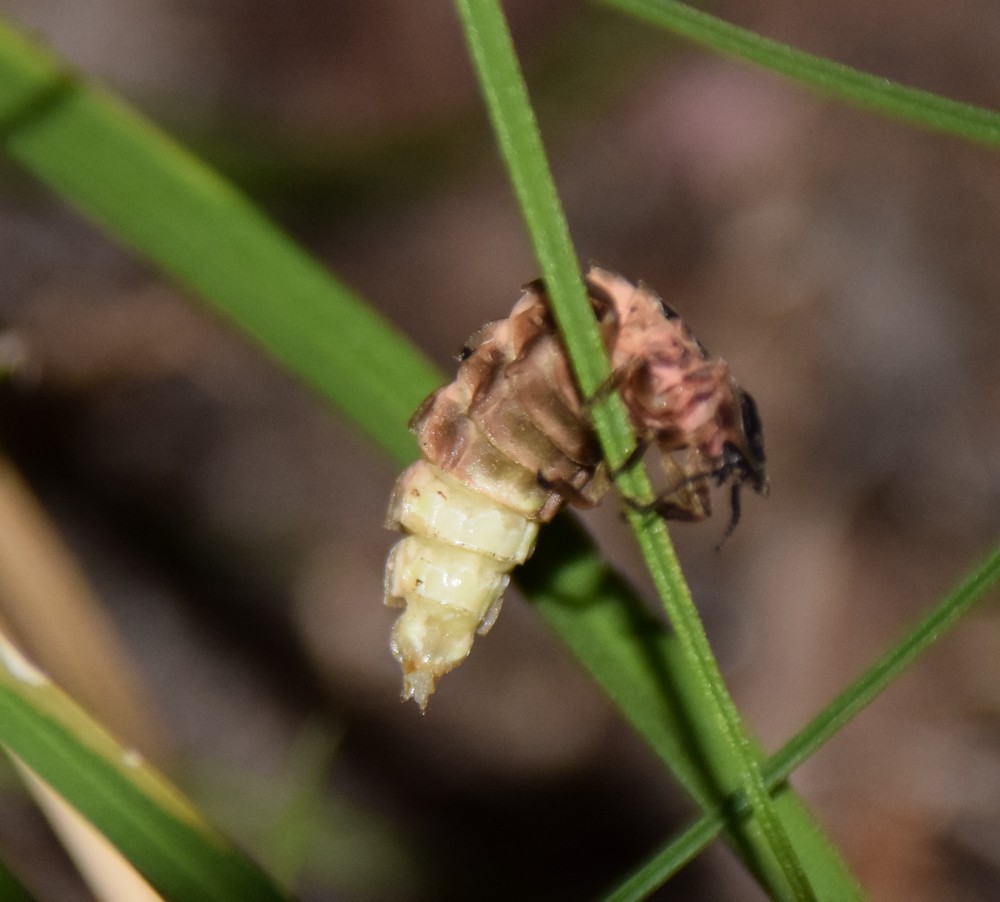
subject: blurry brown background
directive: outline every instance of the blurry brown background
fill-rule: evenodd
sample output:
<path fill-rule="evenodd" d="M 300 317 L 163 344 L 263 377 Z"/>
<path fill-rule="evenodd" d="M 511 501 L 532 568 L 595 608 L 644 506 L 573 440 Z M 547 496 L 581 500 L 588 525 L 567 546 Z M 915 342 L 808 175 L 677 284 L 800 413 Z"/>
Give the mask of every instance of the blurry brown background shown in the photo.
<path fill-rule="evenodd" d="M 151 755 L 229 829 L 251 844 L 295 841 L 282 818 L 298 814 L 311 840 L 297 886 L 304 899 L 581 899 L 595 897 L 686 822 L 692 808 L 540 621 L 516 596 L 461 670 L 444 681 L 426 716 L 397 702 L 398 674 L 386 646 L 391 614 L 380 606 L 383 559 L 394 537 L 380 528 L 394 469 L 311 394 L 159 276 L 6 163 L 0 171 L 0 356 L 15 374 L 0 390 L 3 446 L 53 519 L 122 633 L 149 697 Z M 749 722 L 768 748 L 775 749 L 992 545 L 1000 522 L 1000 170 L 995 152 L 909 129 L 823 100 L 763 72 L 712 57 L 602 7 L 521 1 L 507 4 L 578 251 L 655 285 L 757 398 L 765 422 L 772 492 L 769 501 L 749 498 L 738 533 L 715 554 L 724 519 L 671 530 L 727 678 Z M 141 0 L 3 0 L 0 7 L 219 167 L 445 367 L 470 331 L 505 313 L 536 268 L 489 135 L 450 4 Z M 876 900 L 996 899 L 1000 863 L 1000 613 L 988 601 L 797 774 L 794 781 Z M 983 0 L 846 2 L 732 0 L 711 5 L 719 15 L 816 53 L 969 102 L 1000 108 L 1000 8 Z M 0 797 L 0 851 L 48 898 L 86 898 L 31 805 L 8 780 Z M 666 898 L 737 900 L 760 896 L 719 846 L 673 881 Z M 613 561 L 642 581 L 636 554 L 612 504 L 588 518 Z"/>

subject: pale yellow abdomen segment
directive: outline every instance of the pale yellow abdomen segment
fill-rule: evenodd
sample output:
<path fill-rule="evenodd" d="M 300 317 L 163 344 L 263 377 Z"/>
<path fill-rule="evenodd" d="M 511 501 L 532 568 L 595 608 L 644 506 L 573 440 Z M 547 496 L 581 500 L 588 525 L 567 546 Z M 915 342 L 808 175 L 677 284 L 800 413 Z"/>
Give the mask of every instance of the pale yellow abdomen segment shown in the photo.
<path fill-rule="evenodd" d="M 443 542 L 490 556 L 500 561 L 521 564 L 530 556 L 536 540 L 538 524 L 460 484 L 435 466 L 425 461 L 418 461 L 406 470 L 397 481 L 390 504 L 386 524 L 388 528 L 401 528 L 410 533 L 435 538 Z"/>
<path fill-rule="evenodd" d="M 471 552 L 419 536 L 409 536 L 396 544 L 390 553 L 386 573 L 386 599 L 400 599 L 408 602 L 415 598 L 471 614 L 479 619 L 483 618 L 508 585 L 510 565 L 476 552 Z"/>
<path fill-rule="evenodd" d="M 485 633 L 495 621 L 513 567 L 524 562 L 533 550 L 538 524 L 455 482 L 437 467 L 422 460 L 405 471 L 396 483 L 387 518 L 389 527 L 401 526 L 409 535 L 394 546 L 387 562 L 385 598 L 387 605 L 404 608 L 392 630 L 392 649 L 404 672 L 403 698 L 412 698 L 424 709 L 438 678 L 460 664 L 470 652 L 475 633 Z"/>

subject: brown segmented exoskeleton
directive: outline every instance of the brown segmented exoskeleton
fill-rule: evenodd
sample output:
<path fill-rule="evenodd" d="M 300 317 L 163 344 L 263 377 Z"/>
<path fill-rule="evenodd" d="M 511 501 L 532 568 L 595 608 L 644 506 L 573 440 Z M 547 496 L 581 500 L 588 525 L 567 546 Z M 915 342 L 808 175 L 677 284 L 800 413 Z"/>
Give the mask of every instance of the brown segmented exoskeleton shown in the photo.
<path fill-rule="evenodd" d="M 424 709 L 438 679 L 467 657 L 476 633 L 485 634 L 496 619 L 511 570 L 531 556 L 539 525 L 551 519 L 564 504 L 595 505 L 610 485 L 587 404 L 579 394 L 541 282 L 526 285 L 510 315 L 475 332 L 463 350 L 455 380 L 429 396 L 410 420 L 423 456 L 396 480 L 386 526 L 409 533 L 390 552 L 386 570 L 386 605 L 404 608 L 393 627 L 391 647 L 403 670 L 403 699 L 412 698 Z M 669 487 L 650 508 L 665 518 L 694 521 L 711 515 L 710 485 L 731 483 L 730 533 L 739 519 L 741 485 L 748 481 L 759 494 L 767 490 L 762 429 L 753 398 L 736 384 L 725 361 L 711 357 L 680 317 L 643 283 L 636 285 L 611 270 L 592 265 L 585 282 L 613 368 L 609 386 L 621 392 L 640 450 L 656 446 Z"/>

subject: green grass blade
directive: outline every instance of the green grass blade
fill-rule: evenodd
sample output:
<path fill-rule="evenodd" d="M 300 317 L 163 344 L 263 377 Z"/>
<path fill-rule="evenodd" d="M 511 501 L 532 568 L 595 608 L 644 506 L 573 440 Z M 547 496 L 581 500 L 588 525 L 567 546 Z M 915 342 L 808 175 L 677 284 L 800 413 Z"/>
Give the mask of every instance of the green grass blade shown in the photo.
<path fill-rule="evenodd" d="M 586 302 L 572 245 L 527 92 L 500 5 L 486 0 L 456 0 L 477 74 L 506 166 L 523 212 L 581 390 L 591 398 L 610 370 L 590 306 Z M 805 899 L 814 898 L 806 872 L 764 785 L 754 752 L 718 670 L 662 520 L 630 510 L 629 517 L 684 653 L 676 678 L 697 689 L 697 702 L 689 712 L 690 723 L 697 733 L 719 786 L 728 793 L 739 787 L 749 800 L 756 818 L 742 830 L 741 839 L 752 864 L 773 895 Z M 594 406 L 594 419 L 604 452 L 613 465 L 623 461 L 634 442 L 621 401 L 614 395 Z M 652 493 L 643 469 L 637 466 L 617 480 L 622 491 L 641 499 L 651 499 Z"/>
<path fill-rule="evenodd" d="M 192 807 L 133 751 L 122 748 L 39 671 L 22 658 L 6 639 L 0 636 L 0 745 L 16 755 L 116 845 L 157 891 L 169 899 L 242 900 L 277 900 L 286 898 L 259 869 L 198 818 Z"/>
<path fill-rule="evenodd" d="M 936 642 L 1000 581 L 1000 546 L 975 568 L 898 642 L 828 705 L 765 764 L 764 773 L 767 785 L 772 788 L 777 786 L 889 686 L 924 652 Z M 708 814 L 648 860 L 622 883 L 608 898 L 615 900 L 640 899 L 660 886 L 711 842 L 726 823 L 720 807 Z"/>
<path fill-rule="evenodd" d="M 674 0 L 600 0 L 603 4 L 626 12 L 717 52 L 751 62 L 818 90 L 822 93 L 859 107 L 876 111 L 931 131 L 941 132 L 988 145 L 1000 145 L 1000 113 L 956 101 L 925 91 L 906 86 L 794 48 L 722 20 Z"/>
<path fill-rule="evenodd" d="M 400 336 L 388 343 L 393 327 L 295 245 L 239 192 L 112 96 L 87 83 L 0 22 L 0 137 L 6 152 L 119 239 L 152 258 L 173 277 L 209 299 L 218 310 L 267 347 L 272 354 L 325 395 L 400 463 L 415 456 L 414 440 L 400 426 L 441 377 L 424 356 Z"/>

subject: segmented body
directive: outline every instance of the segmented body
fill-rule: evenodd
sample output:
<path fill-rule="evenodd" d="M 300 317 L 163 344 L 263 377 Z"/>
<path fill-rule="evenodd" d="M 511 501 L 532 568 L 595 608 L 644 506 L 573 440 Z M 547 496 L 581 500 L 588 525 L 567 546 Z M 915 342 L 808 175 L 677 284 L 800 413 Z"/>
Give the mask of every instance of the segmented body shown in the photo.
<path fill-rule="evenodd" d="M 386 571 L 386 604 L 404 608 L 393 627 L 391 647 L 403 670 L 403 696 L 425 707 L 438 679 L 467 657 L 476 633 L 485 634 L 495 621 L 512 569 L 531 556 L 538 528 L 568 502 L 581 506 L 595 504 L 609 487 L 605 463 L 553 322 L 544 289 L 538 282 L 527 285 L 508 318 L 489 324 L 469 338 L 455 380 L 430 395 L 410 420 L 423 456 L 397 479 L 386 523 L 409 534 L 391 550 Z M 591 267 L 586 282 L 612 363 L 614 385 L 621 393 L 641 447 L 656 444 L 671 486 L 655 505 L 661 516 L 694 521 L 710 515 L 710 483 L 732 480 L 734 526 L 738 515 L 738 488 L 748 479 L 759 493 L 766 489 L 761 428 L 752 399 L 735 383 L 724 361 L 711 357 L 682 321 L 653 291 L 601 267 Z"/>

